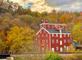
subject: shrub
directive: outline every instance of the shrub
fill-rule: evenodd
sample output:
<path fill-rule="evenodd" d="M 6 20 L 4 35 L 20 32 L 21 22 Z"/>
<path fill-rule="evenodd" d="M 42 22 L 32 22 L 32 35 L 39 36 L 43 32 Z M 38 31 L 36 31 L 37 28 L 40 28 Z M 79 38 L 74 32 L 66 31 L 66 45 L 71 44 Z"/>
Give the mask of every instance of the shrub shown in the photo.
<path fill-rule="evenodd" d="M 47 54 L 45 60 L 62 60 L 61 56 L 60 56 L 56 53 L 50 52 L 52 53 Z"/>

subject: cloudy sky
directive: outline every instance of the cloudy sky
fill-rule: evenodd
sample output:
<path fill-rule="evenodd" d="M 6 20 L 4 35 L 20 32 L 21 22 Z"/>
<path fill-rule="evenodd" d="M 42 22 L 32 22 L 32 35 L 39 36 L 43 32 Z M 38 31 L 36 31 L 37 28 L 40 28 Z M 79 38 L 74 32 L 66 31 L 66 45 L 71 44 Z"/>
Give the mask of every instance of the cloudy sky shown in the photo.
<path fill-rule="evenodd" d="M 46 2 L 49 6 L 58 10 L 73 11 L 82 11 L 82 2 L 81 4 L 82 0 L 46 0 Z M 13 0 L 11 1 L 17 2 L 22 5 L 28 1 L 29 0 Z M 35 0 L 30 0 L 33 1 L 37 1 Z M 36 0 L 38 1 L 40 1 L 38 0 Z M 43 0 L 40 0 L 41 1 Z"/>
<path fill-rule="evenodd" d="M 76 11 L 82 11 L 82 2 L 81 4 L 82 0 L 47 0 L 49 5 L 54 7 L 55 9 L 55 7 L 60 9 L 61 10 Z"/>

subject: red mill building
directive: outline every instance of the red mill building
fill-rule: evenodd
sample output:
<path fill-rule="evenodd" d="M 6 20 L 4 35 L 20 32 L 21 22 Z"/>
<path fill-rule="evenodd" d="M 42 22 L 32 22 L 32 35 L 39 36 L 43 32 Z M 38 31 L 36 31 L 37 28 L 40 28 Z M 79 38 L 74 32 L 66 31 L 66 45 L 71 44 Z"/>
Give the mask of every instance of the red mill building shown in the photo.
<path fill-rule="evenodd" d="M 65 49 L 65 51 L 69 49 L 69 46 L 71 42 L 70 35 L 71 34 L 67 31 L 66 30 L 66 25 L 64 24 L 57 24 L 47 23 L 43 22 L 45 23 L 40 24 L 40 29 L 36 34 L 36 39 L 38 46 L 39 51 L 42 52 L 48 51 L 52 51 L 55 52 L 53 51 L 59 52 L 63 52 Z"/>

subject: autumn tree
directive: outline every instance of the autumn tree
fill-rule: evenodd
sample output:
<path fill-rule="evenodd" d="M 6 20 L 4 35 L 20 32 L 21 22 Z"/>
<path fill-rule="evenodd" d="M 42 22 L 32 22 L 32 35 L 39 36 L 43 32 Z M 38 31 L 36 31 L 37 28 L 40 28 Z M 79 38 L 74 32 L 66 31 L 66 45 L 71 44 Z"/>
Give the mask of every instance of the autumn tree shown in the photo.
<path fill-rule="evenodd" d="M 6 45 L 5 41 L 3 41 L 0 37 L 0 54 L 6 53 L 3 51 L 5 51 Z"/>
<path fill-rule="evenodd" d="M 32 46 L 34 35 L 34 30 L 30 29 L 32 28 L 26 27 L 27 28 L 15 26 L 13 27 L 12 27 L 8 33 L 7 39 L 8 38 L 7 44 L 9 48 L 9 52 L 14 53 L 23 53 L 27 52 L 32 51 Z"/>
<path fill-rule="evenodd" d="M 76 23 L 78 24 L 74 24 L 74 25 L 71 32 L 73 39 L 74 40 L 80 43 L 81 45 L 82 43 L 82 23 Z"/>

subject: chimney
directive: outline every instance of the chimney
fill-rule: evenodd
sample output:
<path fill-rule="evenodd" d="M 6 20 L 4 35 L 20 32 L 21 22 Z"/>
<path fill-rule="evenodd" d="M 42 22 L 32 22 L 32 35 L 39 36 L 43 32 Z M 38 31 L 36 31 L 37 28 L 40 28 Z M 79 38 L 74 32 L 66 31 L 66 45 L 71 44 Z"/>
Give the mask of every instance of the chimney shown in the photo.
<path fill-rule="evenodd" d="M 42 20 L 41 23 L 48 23 L 48 20 Z"/>

